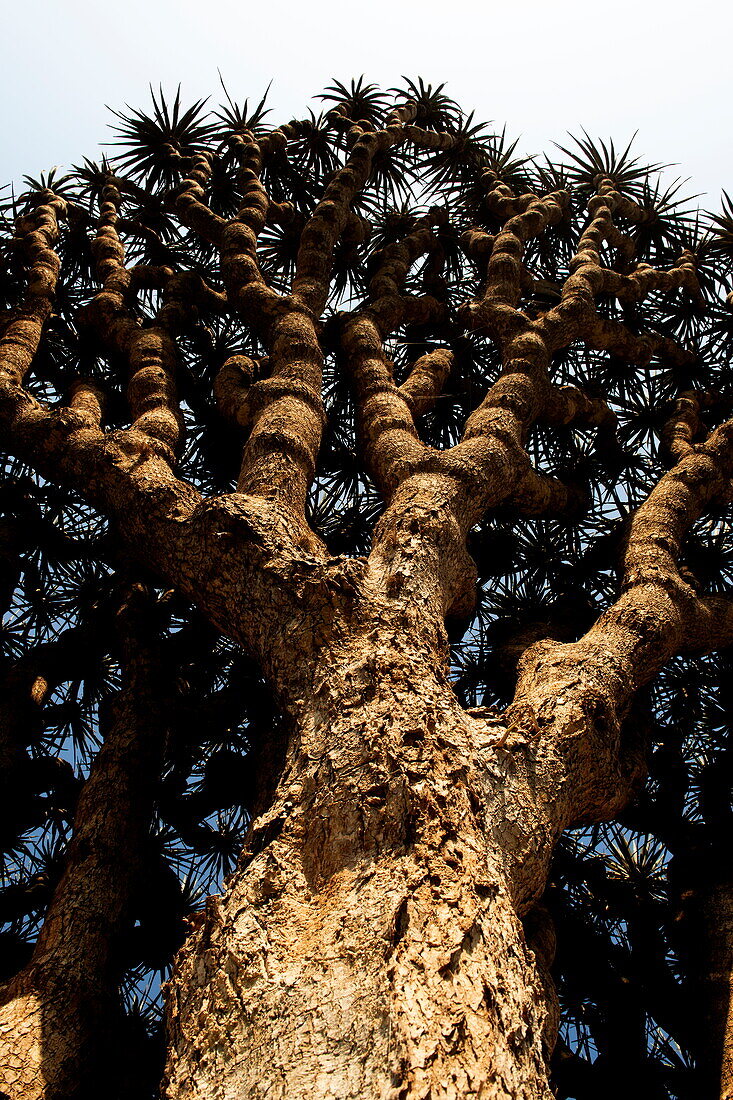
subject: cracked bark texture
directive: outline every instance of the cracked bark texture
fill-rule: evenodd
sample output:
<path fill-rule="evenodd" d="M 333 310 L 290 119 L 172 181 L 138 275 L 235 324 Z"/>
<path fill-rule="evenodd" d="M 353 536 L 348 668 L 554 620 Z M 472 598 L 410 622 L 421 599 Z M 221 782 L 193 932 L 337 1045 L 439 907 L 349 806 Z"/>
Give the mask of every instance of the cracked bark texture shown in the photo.
<path fill-rule="evenodd" d="M 667 271 L 636 263 L 633 234 L 648 216 L 608 169 L 572 188 L 551 185 L 518 195 L 492 170 L 479 170 L 475 183 L 496 230 L 454 228 L 445 205 L 422 212 L 373 255 L 364 293 L 354 308 L 327 311 L 339 244 L 366 247 L 371 226 L 356 203 L 389 155 L 437 159 L 465 146 L 460 132 L 420 123 L 420 105 L 408 100 L 375 123 L 336 107 L 323 123 L 343 154 L 307 215 L 268 195 L 268 180 L 314 123 L 231 133 L 228 153 L 237 162 L 238 212 L 221 215 L 212 195 L 222 150 L 166 151 L 166 170 L 179 173 L 164 206 L 219 259 L 219 286 L 196 271 L 127 262 L 124 207 L 138 198 L 135 184 L 105 167 L 88 228 L 98 289 L 77 313 L 83 333 L 120 369 L 128 426 L 107 429 L 104 384 L 70 376 L 67 403 L 47 404 L 29 386 L 59 280 L 58 242 L 70 204 L 50 189 L 38 192 L 17 224 L 16 243 L 26 256 L 27 287 L 0 340 L 0 408 L 7 447 L 46 477 L 73 488 L 111 520 L 119 543 L 257 661 L 282 707 L 288 731 L 284 766 L 260 777 L 261 793 L 242 858 L 221 895 L 210 898 L 178 956 L 167 990 L 168 1058 L 163 1091 L 168 1100 L 375 1096 L 388 1100 L 550 1098 L 547 1064 L 558 1032 L 558 1006 L 550 975 L 554 934 L 539 905 L 557 837 L 570 825 L 611 819 L 625 806 L 645 771 L 644 746 L 627 717 L 639 692 L 672 657 L 731 645 L 733 605 L 721 595 L 702 596 L 679 565 L 684 537 L 699 517 L 728 499 L 733 456 L 731 421 L 706 432 L 695 390 L 682 392 L 663 434 L 671 462 L 628 524 L 617 598 L 568 642 L 540 628 L 519 645 L 515 698 L 504 712 L 461 708 L 450 683 L 446 617 L 470 613 L 477 583 L 466 537 L 495 508 L 574 522 L 588 504 L 584 486 L 534 467 L 530 439 L 538 425 L 594 429 L 598 454 L 614 455 L 616 413 L 597 391 L 554 382 L 555 363 L 570 348 L 605 352 L 644 369 L 654 355 L 682 370 L 695 358 L 682 342 L 620 320 L 654 294 L 702 301 L 695 254 L 685 247 Z M 116 1007 L 108 956 L 132 889 L 140 835 L 149 817 L 164 715 L 145 641 L 131 648 L 117 716 L 83 794 L 67 864 L 30 964 L 2 990 L 0 1049 L 7 1052 L 0 1088 L 13 1100 L 96 1094 L 102 1056 L 109 1062 Z M 177 396 L 186 339 L 202 335 L 207 314 L 225 315 L 257 336 L 259 358 L 236 352 L 221 364 L 211 393 L 222 416 L 246 431 L 235 492 L 211 495 L 177 473 L 187 418 Z M 385 504 L 364 557 L 335 557 L 308 521 L 308 501 L 326 425 L 323 368 L 329 354 L 352 391 L 360 460 Z M 490 340 L 500 365 L 452 446 L 426 442 L 421 419 L 435 410 L 456 367 L 457 337 Z M 555 280 L 536 278 L 527 266 L 537 244 L 569 223 L 580 194 L 588 205 L 566 271 Z M 297 245 L 287 288 L 268 277 L 262 242 L 273 226 L 296 226 Z M 412 324 L 443 333 L 399 381 L 390 354 L 390 339 Z M 455 304 L 445 291 L 446 245 L 457 240 L 478 273 L 476 294 Z M 152 289 L 159 305 L 146 317 L 138 298 Z M 30 694 L 37 705 L 45 692 L 34 677 Z"/>

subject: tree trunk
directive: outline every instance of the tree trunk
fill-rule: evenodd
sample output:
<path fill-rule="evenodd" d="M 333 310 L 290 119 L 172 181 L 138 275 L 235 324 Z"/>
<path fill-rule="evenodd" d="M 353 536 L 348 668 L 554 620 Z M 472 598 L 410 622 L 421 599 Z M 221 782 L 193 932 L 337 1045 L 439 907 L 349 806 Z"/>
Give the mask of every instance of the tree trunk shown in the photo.
<path fill-rule="evenodd" d="M 132 899 L 142 886 L 149 849 L 155 791 L 166 730 L 164 668 L 152 636 L 156 626 L 146 618 L 132 619 L 138 631 L 127 637 L 131 624 L 123 616 L 118 624 L 124 634 L 123 683 L 115 702 L 107 734 L 79 798 L 73 836 L 67 852 L 65 870 L 56 889 L 29 963 L 0 989 L 0 1097 L 15 1100 L 85 1100 L 100 1096 L 125 1097 L 140 1091 L 137 1067 L 128 1056 L 119 988 L 119 943 L 131 920 Z M 133 604 L 132 615 L 140 616 L 140 608 Z"/>
<path fill-rule="evenodd" d="M 211 899 L 199 925 L 182 951 L 167 996 L 171 1044 L 166 1096 L 173 1098 L 296 1097 L 364 1098 L 476 1097 L 549 1098 L 543 1032 L 549 1019 L 545 983 L 525 942 L 507 863 L 517 825 L 504 810 L 493 812 L 477 725 L 459 706 L 446 678 L 441 635 L 406 609 L 389 620 L 376 614 L 350 629 L 334 630 L 334 641 L 320 657 L 290 740 L 288 759 L 272 806 L 255 820 L 243 859 L 223 897 Z"/>

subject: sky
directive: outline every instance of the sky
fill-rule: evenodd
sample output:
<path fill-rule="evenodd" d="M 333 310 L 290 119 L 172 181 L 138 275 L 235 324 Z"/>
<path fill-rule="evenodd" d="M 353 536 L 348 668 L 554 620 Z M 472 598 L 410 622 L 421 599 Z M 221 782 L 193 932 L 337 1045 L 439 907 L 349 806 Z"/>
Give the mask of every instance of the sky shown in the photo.
<path fill-rule="evenodd" d="M 180 82 L 184 102 L 209 95 L 219 103 L 219 70 L 234 100 L 258 100 L 271 80 L 270 99 L 275 123 L 299 116 L 333 77 L 345 81 L 360 74 L 389 88 L 405 75 L 447 85 L 445 91 L 479 118 L 507 128 L 525 153 L 553 152 L 552 141 L 565 143 L 567 134 L 585 127 L 592 136 L 625 142 L 638 130 L 635 147 L 644 160 L 675 164 L 668 174 L 689 179 L 689 193 L 703 193 L 700 204 L 717 208 L 721 188 L 733 193 L 733 143 L 731 137 L 733 7 L 722 0 L 613 0 L 527 0 L 523 3 L 478 3 L 467 0 L 366 0 L 361 4 L 323 0 L 239 0 L 128 0 L 118 5 L 86 0 L 17 0 L 3 16 L 4 46 L 0 82 L 0 101 L 4 106 L 0 147 L 0 184 L 98 155 L 111 136 L 109 108 L 149 105 L 149 83 L 173 93 Z"/>

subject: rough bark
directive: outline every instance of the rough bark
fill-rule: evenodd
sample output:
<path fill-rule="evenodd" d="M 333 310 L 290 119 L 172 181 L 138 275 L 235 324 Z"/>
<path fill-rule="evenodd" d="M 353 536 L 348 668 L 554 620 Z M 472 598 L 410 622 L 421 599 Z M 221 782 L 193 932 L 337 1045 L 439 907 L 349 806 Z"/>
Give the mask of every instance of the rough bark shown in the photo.
<path fill-rule="evenodd" d="M 334 1097 L 502 1096 L 548 1097 L 542 1036 L 547 1014 L 541 985 L 513 903 L 504 847 L 491 831 L 485 769 L 473 720 L 456 706 L 435 641 L 407 614 L 396 617 L 386 608 L 382 617 L 360 611 L 321 654 L 290 743 L 289 758 L 272 808 L 255 822 L 242 864 L 224 898 L 211 900 L 169 987 L 169 1023 L 174 1050 L 168 1070 L 167 1096 L 303 1096 L 309 1093 Z M 507 830 L 507 822 L 497 815 L 495 830 Z"/>
<path fill-rule="evenodd" d="M 550 1097 L 545 1060 L 554 1043 L 557 1012 L 547 971 L 551 950 L 541 935 L 536 954 L 527 945 L 519 918 L 530 911 L 542 892 L 554 839 L 571 820 L 609 814 L 626 799 L 641 765 L 637 745 L 622 760 L 612 681 L 578 671 L 578 660 L 563 646 L 545 678 L 534 667 L 527 675 L 529 706 L 518 706 L 512 714 L 466 713 L 458 706 L 448 681 L 442 618 L 430 612 L 429 569 L 403 566 L 401 592 L 422 589 L 422 607 L 411 596 L 387 597 L 393 575 L 376 551 L 365 574 L 350 575 L 351 599 L 330 620 L 328 633 L 311 658 L 292 629 L 282 639 L 280 672 L 288 683 L 286 660 L 310 664 L 307 692 L 289 705 L 293 727 L 286 766 L 272 806 L 254 822 L 246 853 L 223 898 L 211 900 L 200 925 L 183 950 L 169 990 L 169 1029 L 172 1041 L 166 1096 L 303 1096 L 312 1091 L 329 1096 Z"/>

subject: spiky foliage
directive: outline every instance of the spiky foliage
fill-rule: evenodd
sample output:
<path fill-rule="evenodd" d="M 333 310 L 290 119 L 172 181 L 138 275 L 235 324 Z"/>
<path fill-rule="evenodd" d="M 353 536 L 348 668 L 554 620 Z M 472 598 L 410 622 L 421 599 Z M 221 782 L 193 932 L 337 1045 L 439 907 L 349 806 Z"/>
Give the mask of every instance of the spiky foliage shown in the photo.
<path fill-rule="evenodd" d="M 123 426 L 127 413 L 117 358 L 97 342 L 81 308 L 97 288 L 92 241 L 105 188 L 116 187 L 128 269 L 138 273 L 128 304 L 138 324 L 155 317 L 171 274 L 193 273 L 204 287 L 178 337 L 177 385 L 188 438 L 178 467 L 183 477 L 208 495 L 232 491 L 241 449 L 240 430 L 220 417 L 211 393 L 223 364 L 247 355 L 266 376 L 259 337 L 223 307 L 217 252 L 176 205 L 198 155 L 208 155 L 207 203 L 217 216 L 235 217 L 244 189 L 237 139 L 265 142 L 262 180 L 277 209 L 261 234 L 258 262 L 270 287 L 285 291 L 295 269 L 303 226 L 349 151 L 351 126 L 381 127 L 395 103 L 413 107 L 415 126 L 452 136 L 444 148 L 403 147 L 380 154 L 334 255 L 330 294 L 323 320 L 326 429 L 308 505 L 309 521 L 335 554 L 362 554 L 384 505 L 363 468 L 350 389 L 339 366 L 338 335 L 342 311 L 364 300 L 383 255 L 436 209 L 431 248 L 408 273 L 406 289 L 438 302 L 428 320 L 406 321 L 391 335 L 388 349 L 398 383 L 421 355 L 446 346 L 454 358 L 442 393 L 421 419 L 423 437 L 442 449 L 452 445 L 500 367 L 493 341 L 462 326 L 460 305 L 478 292 L 487 273 L 480 252 L 463 247 L 466 230 L 495 235 L 505 219 L 489 196 L 568 190 L 569 201 L 561 220 L 527 247 L 521 305 L 531 317 L 555 303 L 586 220 L 586 202 L 602 177 L 643 212 L 620 226 L 641 262 L 670 267 L 684 248 L 698 256 L 699 293 L 652 292 L 643 302 L 604 300 L 599 308 L 609 321 L 622 320 L 652 351 L 635 365 L 613 352 L 568 348 L 555 356 L 554 380 L 606 401 L 616 423 L 611 435 L 575 426 L 537 426 L 527 446 L 542 473 L 577 482 L 587 500 L 581 515 L 531 519 L 506 506 L 471 532 L 469 546 L 479 571 L 478 606 L 472 621 L 456 624 L 453 654 L 455 690 L 467 706 L 501 706 L 509 702 L 517 656 L 534 636 L 578 637 L 612 599 L 628 517 L 645 498 L 666 461 L 660 437 L 676 398 L 691 388 L 704 388 L 709 427 L 731 413 L 733 385 L 726 359 L 733 343 L 730 308 L 720 301 L 733 264 L 733 212 L 729 198 L 711 224 L 691 213 L 679 184 L 668 185 L 631 150 L 582 135 L 553 161 L 519 157 L 515 144 L 465 113 L 438 87 L 413 79 L 387 94 L 362 78 L 324 90 L 325 112 L 270 130 L 264 96 L 253 109 L 230 98 L 218 110 L 153 93 L 151 110 L 121 110 L 107 159 L 27 182 L 22 199 L 3 198 L 0 282 L 2 320 L 8 323 L 21 303 L 25 262 L 13 226 L 43 193 L 63 196 L 68 203 L 68 228 L 59 245 L 61 270 L 56 301 L 29 384 L 38 398 L 64 399 L 68 377 L 85 376 L 106 390 L 106 424 Z M 25 964 L 63 868 L 77 802 L 120 690 L 120 654 L 114 618 L 131 585 L 145 587 L 172 677 L 144 882 L 117 947 L 116 973 L 127 1006 L 130 1044 L 143 1069 L 141 1087 L 152 1096 L 160 1069 L 159 986 L 192 914 L 232 867 L 249 819 L 258 745 L 277 743 L 278 713 L 257 672 L 184 601 L 141 573 L 93 508 L 10 460 L 0 484 L 3 624 L 0 672 L 15 714 L 6 716 L 0 907 L 0 978 Z M 700 1096 L 684 990 L 690 975 L 686 909 L 731 823 L 730 672 L 724 656 L 669 666 L 634 714 L 653 746 L 649 783 L 621 822 L 570 835 L 560 848 L 547 901 L 558 926 L 557 978 L 564 1015 L 555 1064 L 559 1097 L 615 1096 L 632 1070 L 646 1097 Z M 733 566 L 728 512 L 723 510 L 699 523 L 686 544 L 686 566 L 704 591 L 731 590 Z M 683 350 L 676 359 L 653 358 L 653 348 L 669 337 Z"/>

